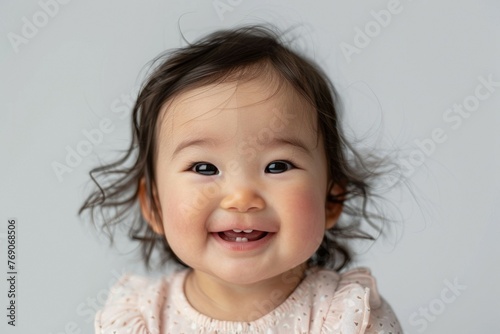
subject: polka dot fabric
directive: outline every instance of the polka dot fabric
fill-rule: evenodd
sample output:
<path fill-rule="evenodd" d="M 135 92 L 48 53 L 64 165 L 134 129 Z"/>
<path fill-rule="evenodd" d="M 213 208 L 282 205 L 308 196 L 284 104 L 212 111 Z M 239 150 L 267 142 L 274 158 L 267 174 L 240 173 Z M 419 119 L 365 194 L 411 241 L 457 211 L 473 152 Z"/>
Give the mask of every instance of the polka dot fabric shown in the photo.
<path fill-rule="evenodd" d="M 183 292 L 184 281 L 189 270 L 180 271 L 160 279 L 149 279 L 145 277 L 126 275 L 110 290 L 110 294 L 104 308 L 97 312 L 95 320 L 95 332 L 101 334 L 155 334 L 206 333 L 229 334 L 250 333 L 269 334 L 290 333 L 397 334 L 403 333 L 393 310 L 378 293 L 375 280 L 367 268 L 359 268 L 340 274 L 332 271 L 315 268 L 309 271 L 306 277 L 289 297 L 280 305 L 257 320 L 246 322 L 223 321 L 210 318 L 196 311 L 188 302 Z"/>

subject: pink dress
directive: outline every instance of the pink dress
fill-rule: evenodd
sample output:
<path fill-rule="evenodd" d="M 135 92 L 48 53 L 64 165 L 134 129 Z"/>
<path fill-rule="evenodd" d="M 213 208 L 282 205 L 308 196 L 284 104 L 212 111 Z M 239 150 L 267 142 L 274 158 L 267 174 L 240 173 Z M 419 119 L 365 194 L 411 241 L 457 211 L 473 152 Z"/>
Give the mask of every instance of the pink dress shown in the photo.
<path fill-rule="evenodd" d="M 319 269 L 311 270 L 295 290 L 283 303 L 260 318 L 250 322 L 223 321 L 210 318 L 196 311 L 188 302 L 183 291 L 183 285 L 188 269 L 177 272 L 168 277 L 157 279 L 127 275 L 123 277 L 111 288 L 109 297 L 103 309 L 97 312 L 95 320 L 95 332 L 102 334 L 138 333 L 142 334 L 219 333 L 260 333 L 264 334 L 291 333 L 340 333 L 344 334 L 371 333 L 397 334 L 403 332 L 393 310 L 378 293 L 375 280 L 367 268 L 359 268 L 340 274 L 333 271 Z"/>

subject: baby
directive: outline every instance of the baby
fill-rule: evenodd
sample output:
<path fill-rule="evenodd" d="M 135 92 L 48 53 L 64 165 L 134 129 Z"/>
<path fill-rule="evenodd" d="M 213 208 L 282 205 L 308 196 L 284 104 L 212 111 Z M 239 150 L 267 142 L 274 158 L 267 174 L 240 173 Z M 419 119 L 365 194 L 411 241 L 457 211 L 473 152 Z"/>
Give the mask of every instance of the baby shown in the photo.
<path fill-rule="evenodd" d="M 96 314 L 95 327 L 97 333 L 403 333 L 391 308 L 378 293 L 375 282 L 368 269 L 360 268 L 340 273 L 350 262 L 351 252 L 338 238 L 371 238 L 356 228 L 361 219 L 371 220 L 364 207 L 369 198 L 369 173 L 347 156 L 352 152 L 340 128 L 337 95 L 330 81 L 314 63 L 285 46 L 273 29 L 260 26 L 249 26 L 213 33 L 199 41 L 157 59 L 156 66 L 142 88 L 133 110 L 133 139 L 127 154 L 115 163 L 97 168 L 90 173 L 99 188 L 89 196 L 80 211 L 110 210 L 115 214 L 105 227 L 133 216 L 134 209 L 138 214 L 129 234 L 141 242 L 145 264 L 149 266 L 156 248 L 164 265 L 168 261 L 178 263 L 181 268 L 169 275 L 156 279 L 127 274 L 112 288 L 105 307 Z M 96 182 L 96 173 L 111 178 L 104 186 Z"/>

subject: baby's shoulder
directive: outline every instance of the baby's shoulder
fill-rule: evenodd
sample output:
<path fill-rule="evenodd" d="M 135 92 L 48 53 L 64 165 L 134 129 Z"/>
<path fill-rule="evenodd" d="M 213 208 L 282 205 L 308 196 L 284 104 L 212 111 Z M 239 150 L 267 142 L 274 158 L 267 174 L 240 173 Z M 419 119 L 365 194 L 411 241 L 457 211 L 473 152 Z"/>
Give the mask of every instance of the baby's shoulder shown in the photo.
<path fill-rule="evenodd" d="M 160 321 L 165 302 L 168 296 L 170 286 L 172 279 L 180 272 L 176 272 L 168 276 L 160 277 L 149 277 L 131 274 L 124 274 L 113 287 L 109 290 L 109 295 L 103 308 L 96 313 L 95 322 L 95 333 L 120 333 L 120 329 L 126 329 L 133 333 L 146 333 L 151 334 L 160 333 Z"/>
<path fill-rule="evenodd" d="M 376 281 L 368 268 L 361 267 L 341 273 L 327 270 L 318 270 L 312 274 L 312 284 L 310 288 L 315 299 L 314 304 L 322 305 L 323 321 L 323 331 L 327 332 L 360 333 L 378 333 L 383 332 L 402 333 L 398 320 L 388 303 L 379 294 Z"/>

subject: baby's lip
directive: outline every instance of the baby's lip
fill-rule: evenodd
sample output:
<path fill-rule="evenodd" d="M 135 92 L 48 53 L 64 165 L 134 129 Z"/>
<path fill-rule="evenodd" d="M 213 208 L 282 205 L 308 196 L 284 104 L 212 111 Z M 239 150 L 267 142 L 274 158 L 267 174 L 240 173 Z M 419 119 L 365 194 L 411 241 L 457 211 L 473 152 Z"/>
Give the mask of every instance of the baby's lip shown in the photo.
<path fill-rule="evenodd" d="M 265 229 L 249 228 L 225 228 L 227 229 L 223 229 L 215 231 L 214 231 L 215 233 L 227 231 L 233 231 L 238 232 L 249 233 L 249 231 L 255 231 L 268 232 L 272 232 Z"/>
<path fill-rule="evenodd" d="M 260 224 L 225 224 L 227 225 L 222 224 L 210 230 L 211 233 L 218 233 L 226 231 L 231 231 L 233 230 L 238 232 L 239 231 L 243 232 L 248 231 L 260 231 L 264 232 L 273 233 L 277 232 L 279 230 L 277 228 L 268 224 L 258 223 Z"/>

